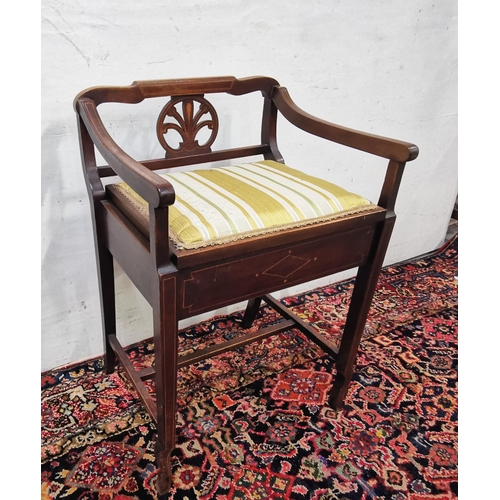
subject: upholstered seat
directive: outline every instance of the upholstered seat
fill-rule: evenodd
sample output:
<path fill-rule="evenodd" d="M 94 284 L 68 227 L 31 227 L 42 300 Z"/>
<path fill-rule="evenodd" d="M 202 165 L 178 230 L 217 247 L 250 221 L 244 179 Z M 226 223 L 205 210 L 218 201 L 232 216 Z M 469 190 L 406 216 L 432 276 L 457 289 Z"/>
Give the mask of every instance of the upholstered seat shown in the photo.
<path fill-rule="evenodd" d="M 160 174 L 171 183 L 175 190 L 176 200 L 170 209 L 170 237 L 178 249 L 192 249 L 219 244 L 259 235 L 331 220 L 364 211 L 378 210 L 377 206 L 360 196 L 322 179 L 309 175 L 272 160 L 216 168 Z M 109 194 L 116 204 L 136 225 L 145 236 L 149 237 L 149 208 L 147 202 L 125 183 L 121 182 L 107 186 Z"/>

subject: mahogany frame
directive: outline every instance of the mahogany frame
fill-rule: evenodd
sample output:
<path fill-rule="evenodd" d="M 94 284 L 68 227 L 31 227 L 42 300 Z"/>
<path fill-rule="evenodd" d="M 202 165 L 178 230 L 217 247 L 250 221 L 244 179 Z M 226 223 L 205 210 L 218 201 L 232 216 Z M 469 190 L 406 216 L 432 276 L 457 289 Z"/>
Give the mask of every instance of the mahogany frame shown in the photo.
<path fill-rule="evenodd" d="M 259 76 L 240 79 L 228 77 L 148 81 L 139 81 L 125 87 L 104 86 L 87 89 L 75 98 L 83 170 L 90 197 L 98 268 L 103 325 L 106 371 L 112 372 L 118 359 L 157 426 L 155 450 L 159 472 L 157 487 L 160 496 L 168 493 L 172 480 L 170 456 L 176 441 L 176 385 L 177 369 L 295 327 L 336 359 L 336 375 L 328 403 L 335 409 L 341 409 L 354 369 L 357 352 L 377 281 L 395 221 L 394 207 L 405 164 L 418 156 L 418 149 L 415 145 L 346 128 L 317 118 L 300 109 L 275 79 Z M 310 134 L 387 159 L 388 165 L 376 210 L 321 223 L 195 250 L 180 250 L 168 241 L 168 207 L 174 203 L 175 195 L 172 185 L 154 170 L 257 155 L 283 163 L 276 141 L 276 125 L 278 112 L 295 126 Z M 96 108 L 103 102 L 138 103 L 150 97 L 170 96 L 179 102 L 212 93 L 245 94 L 259 91 L 263 97 L 261 144 L 214 152 L 191 141 L 189 150 L 179 151 L 160 159 L 137 161 L 124 152 L 109 135 Z M 334 345 L 269 294 L 275 291 L 358 266 L 358 271 L 340 347 Z M 248 299 L 242 327 L 249 328 L 263 300 L 285 317 L 281 323 L 239 336 L 229 342 L 179 357 L 177 353 L 178 320 Z M 136 372 L 117 338 L 113 260 L 114 258 L 153 308 L 155 368 Z M 116 174 L 149 203 L 149 227 L 141 228 L 124 214 L 107 193 L 101 179 Z M 156 404 L 142 382 L 153 377 L 156 383 Z M 95 147 L 109 164 L 97 167 Z"/>

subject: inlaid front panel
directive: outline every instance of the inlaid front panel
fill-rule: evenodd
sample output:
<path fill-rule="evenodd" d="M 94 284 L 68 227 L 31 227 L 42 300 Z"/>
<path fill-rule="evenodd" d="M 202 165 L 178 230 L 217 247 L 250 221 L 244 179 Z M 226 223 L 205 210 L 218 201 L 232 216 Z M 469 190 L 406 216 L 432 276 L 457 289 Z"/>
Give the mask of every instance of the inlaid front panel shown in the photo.
<path fill-rule="evenodd" d="M 357 266 L 363 263 L 368 253 L 373 235 L 373 228 L 364 228 L 323 238 L 246 258 L 209 266 L 183 273 L 180 292 L 182 302 L 181 317 L 185 318 L 277 290 Z"/>

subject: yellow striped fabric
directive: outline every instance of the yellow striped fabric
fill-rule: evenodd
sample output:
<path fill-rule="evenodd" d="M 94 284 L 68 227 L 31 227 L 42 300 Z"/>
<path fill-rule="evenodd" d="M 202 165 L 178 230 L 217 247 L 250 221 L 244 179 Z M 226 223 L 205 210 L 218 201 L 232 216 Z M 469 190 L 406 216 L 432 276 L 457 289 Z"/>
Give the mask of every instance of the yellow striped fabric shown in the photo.
<path fill-rule="evenodd" d="M 274 161 L 267 160 L 258 162 L 203 170 L 162 174 L 175 188 L 176 200 L 169 212 L 170 236 L 179 248 L 191 249 L 222 243 L 291 227 L 297 227 L 373 208 L 369 201 L 334 184 L 306 174 Z M 148 217 L 148 208 L 146 202 L 124 183 L 107 186 L 116 194 L 127 199 L 140 216 Z"/>

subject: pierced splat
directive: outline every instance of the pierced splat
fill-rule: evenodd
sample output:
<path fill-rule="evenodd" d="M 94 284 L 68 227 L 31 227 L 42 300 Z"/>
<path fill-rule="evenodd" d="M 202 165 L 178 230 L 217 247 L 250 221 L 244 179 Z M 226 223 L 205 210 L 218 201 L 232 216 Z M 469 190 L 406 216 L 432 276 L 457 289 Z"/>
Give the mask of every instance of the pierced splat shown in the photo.
<path fill-rule="evenodd" d="M 218 116 L 213 106 L 201 95 L 197 96 L 182 96 L 173 98 L 165 105 L 160 114 L 157 123 L 157 135 L 160 143 L 166 151 L 165 157 L 171 157 L 186 156 L 193 154 L 211 152 L 211 146 L 215 140 L 218 130 Z M 177 147 L 168 143 L 167 135 L 169 131 L 177 132 L 181 139 Z M 197 137 L 201 130 L 206 127 L 211 132 L 207 140 L 201 146 Z M 178 134 L 169 134 L 168 138 L 171 139 Z"/>

